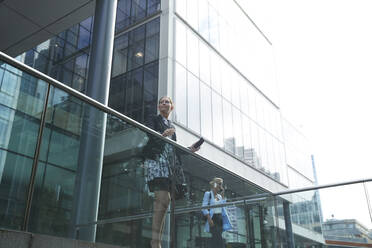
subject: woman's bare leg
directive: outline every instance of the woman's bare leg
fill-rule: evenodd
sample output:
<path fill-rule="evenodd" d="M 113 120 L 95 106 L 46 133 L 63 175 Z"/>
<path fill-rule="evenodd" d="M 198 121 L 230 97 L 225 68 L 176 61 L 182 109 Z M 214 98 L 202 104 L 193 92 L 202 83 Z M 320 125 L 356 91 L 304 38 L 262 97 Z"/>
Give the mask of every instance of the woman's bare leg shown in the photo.
<path fill-rule="evenodd" d="M 155 197 L 153 211 L 152 232 L 152 239 L 151 244 L 152 248 L 161 248 L 161 241 L 163 229 L 165 221 L 165 214 L 168 208 L 168 207 L 170 200 L 170 196 L 168 191 L 155 191 Z"/>

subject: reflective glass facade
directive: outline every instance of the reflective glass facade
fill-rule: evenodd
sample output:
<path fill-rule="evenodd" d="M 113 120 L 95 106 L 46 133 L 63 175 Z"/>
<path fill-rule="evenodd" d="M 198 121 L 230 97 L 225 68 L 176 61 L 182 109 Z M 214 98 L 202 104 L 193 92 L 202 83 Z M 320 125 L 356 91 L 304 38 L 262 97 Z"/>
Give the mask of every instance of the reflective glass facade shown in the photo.
<path fill-rule="evenodd" d="M 159 36 L 160 18 L 155 18 L 160 12 L 160 0 L 134 0 L 130 1 L 120 0 L 118 3 L 115 29 L 117 34 L 113 54 L 112 76 L 109 101 L 109 106 L 120 112 L 125 114 L 138 121 L 143 122 L 144 116 L 156 113 L 156 108 L 158 81 Z M 54 78 L 79 91 L 84 93 L 86 89 L 90 47 L 92 38 L 93 16 L 75 25 L 24 54 L 24 63 Z"/>
<path fill-rule="evenodd" d="M 110 112 L 108 108 L 102 109 L 87 102 L 87 99 L 47 83 L 7 64 L 0 62 L 1 124 L 1 135 L 0 180 L 0 227 L 71 238 L 71 233 L 78 234 L 75 238 L 80 239 L 79 232 L 84 229 L 96 228 L 95 241 L 111 244 L 133 247 L 144 247 L 150 242 L 153 201 L 153 194 L 149 193 L 145 179 L 146 171 L 143 165 L 143 149 L 149 138 L 155 138 L 160 143 L 169 141 L 159 135 L 155 135 L 122 116 Z M 168 216 L 163 242 L 174 247 L 205 247 L 210 242 L 211 234 L 204 231 L 204 223 L 200 211 L 203 193 L 209 189 L 210 175 L 222 177 L 226 186 L 225 193 L 228 200 L 227 209 L 233 228 L 223 234 L 223 241 L 226 245 L 234 247 L 289 247 L 288 243 L 291 239 L 287 232 L 290 225 L 295 247 L 322 247 L 320 203 L 318 194 L 326 198 L 327 209 L 336 209 L 343 204 L 350 210 L 350 214 L 356 213 L 355 202 L 359 202 L 358 207 L 361 216 L 368 216 L 371 184 L 366 182 L 335 188 L 330 188 L 292 193 L 271 194 L 260 189 L 244 179 L 190 152 L 185 148 L 178 145 L 174 147 L 180 155 L 186 178 L 188 196 L 175 201 L 171 206 Z M 89 192 L 82 193 L 76 190 L 82 184 L 95 182 L 82 181 L 79 164 L 83 156 L 86 139 L 94 138 L 103 134 L 105 141 L 102 177 L 98 183 L 101 184 L 97 223 L 74 221 L 77 206 L 74 201 L 86 198 Z M 30 206 L 28 226 L 22 228 L 26 206 Z M 30 182 L 34 182 L 34 193 L 29 202 L 27 198 Z M 87 132 L 86 125 L 88 121 L 94 128 Z M 97 117 L 94 123 L 90 123 L 92 115 Z M 43 136 L 37 138 L 41 130 Z M 35 177 L 31 175 L 36 170 Z"/>
<path fill-rule="evenodd" d="M 283 137 L 281 127 L 281 116 L 278 108 L 272 101 L 276 102 L 277 89 L 272 76 L 272 69 L 270 65 L 273 59 L 271 52 L 271 45 L 234 1 L 184 1 L 180 0 L 176 2 L 175 29 L 175 47 L 174 66 L 176 114 L 176 121 L 181 125 L 202 136 L 214 144 L 237 157 L 244 162 L 262 171 L 274 179 L 284 184 L 288 184 Z"/>
<path fill-rule="evenodd" d="M 307 178 L 308 183 L 303 184 L 302 180 L 297 180 L 297 177 L 291 177 L 289 178 L 291 186 L 292 187 L 296 185 L 302 185 L 304 186 L 314 181 L 314 177 L 312 167 L 312 162 L 309 158 L 311 157 L 310 150 L 310 145 L 308 140 L 294 127 L 287 120 L 283 119 L 283 132 L 285 141 L 286 159 L 287 163 L 290 167 L 294 174 L 294 171 Z M 300 183 L 297 181 L 301 181 Z"/>

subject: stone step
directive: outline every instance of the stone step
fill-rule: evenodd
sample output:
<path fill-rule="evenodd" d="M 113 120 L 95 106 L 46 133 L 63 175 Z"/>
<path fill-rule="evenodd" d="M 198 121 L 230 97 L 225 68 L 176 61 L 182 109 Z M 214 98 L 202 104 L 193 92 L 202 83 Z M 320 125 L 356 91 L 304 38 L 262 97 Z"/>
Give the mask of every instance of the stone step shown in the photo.
<path fill-rule="evenodd" d="M 0 248 L 125 248 L 120 246 L 109 245 L 100 243 L 95 243 L 84 241 L 71 239 L 52 236 L 32 233 L 5 229 L 0 229 Z"/>

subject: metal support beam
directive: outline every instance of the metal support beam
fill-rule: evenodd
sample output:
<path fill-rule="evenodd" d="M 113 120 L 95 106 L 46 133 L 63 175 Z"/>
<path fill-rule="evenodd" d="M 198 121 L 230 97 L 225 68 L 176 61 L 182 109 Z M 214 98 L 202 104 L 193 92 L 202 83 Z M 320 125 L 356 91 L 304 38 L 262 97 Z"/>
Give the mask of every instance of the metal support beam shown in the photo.
<path fill-rule="evenodd" d="M 294 237 L 292 227 L 291 217 L 290 213 L 289 202 L 285 201 L 283 203 L 283 210 L 285 223 L 286 235 L 287 245 L 286 247 L 290 248 L 294 248 Z"/>
<path fill-rule="evenodd" d="M 96 231 L 96 225 L 93 225 L 77 228 L 80 224 L 95 222 L 97 221 L 103 161 L 107 114 L 91 106 L 83 104 L 84 112 L 80 140 L 80 146 L 74 192 L 74 198 L 72 218 L 71 237 L 89 241 L 95 241 Z M 107 106 L 110 86 L 112 55 L 114 40 L 117 0 L 96 0 L 96 4 L 93 28 L 92 44 L 91 47 L 88 75 L 86 95 Z"/>

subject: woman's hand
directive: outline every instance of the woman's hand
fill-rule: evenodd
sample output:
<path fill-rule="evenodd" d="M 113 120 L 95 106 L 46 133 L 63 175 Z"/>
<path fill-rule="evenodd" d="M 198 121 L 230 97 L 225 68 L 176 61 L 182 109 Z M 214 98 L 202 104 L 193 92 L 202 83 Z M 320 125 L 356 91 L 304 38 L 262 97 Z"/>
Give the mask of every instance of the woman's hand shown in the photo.
<path fill-rule="evenodd" d="M 192 146 L 188 147 L 192 152 L 196 152 L 196 151 L 200 150 L 200 147 L 196 148 L 194 147 L 194 143 Z"/>
<path fill-rule="evenodd" d="M 220 194 L 223 200 L 224 198 L 225 200 L 225 194 L 224 196 L 225 190 L 222 186 L 221 188 L 221 190 Z"/>
<path fill-rule="evenodd" d="M 175 128 L 169 128 L 165 130 L 162 134 L 162 136 L 166 137 L 171 136 L 175 133 Z"/>

